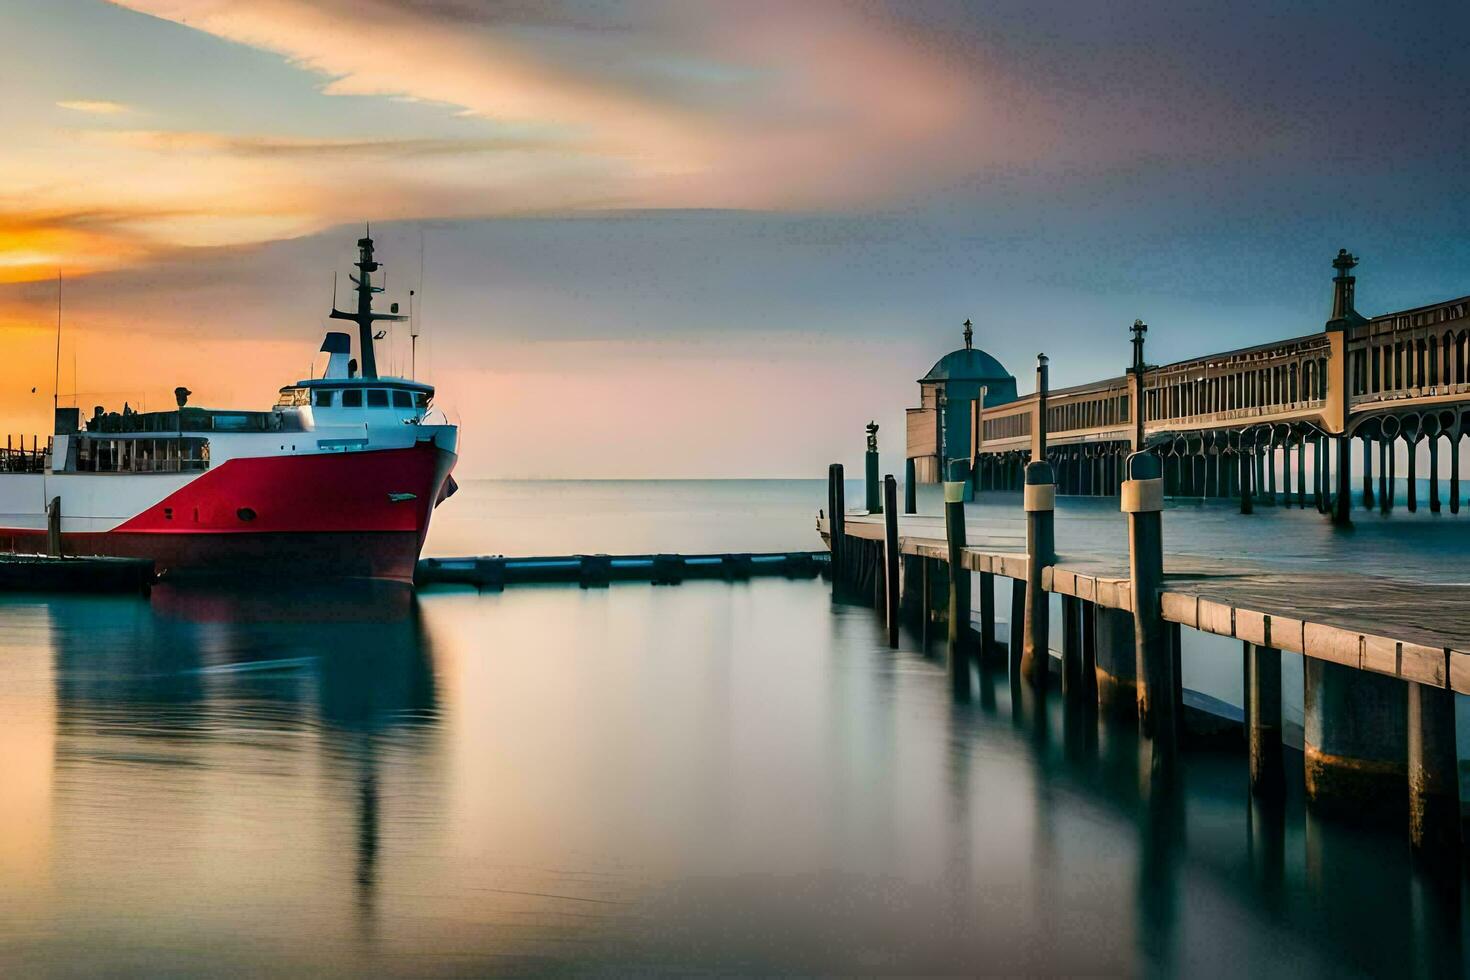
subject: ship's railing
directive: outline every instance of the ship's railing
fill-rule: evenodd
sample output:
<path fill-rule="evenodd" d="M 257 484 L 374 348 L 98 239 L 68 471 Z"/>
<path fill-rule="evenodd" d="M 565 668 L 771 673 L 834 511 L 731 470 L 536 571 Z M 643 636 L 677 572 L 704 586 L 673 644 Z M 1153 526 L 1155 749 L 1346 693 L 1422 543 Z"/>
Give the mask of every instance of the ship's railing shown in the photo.
<path fill-rule="evenodd" d="M 40 473 L 46 470 L 51 450 L 52 439 L 48 436 L 44 443 L 34 434 L 29 439 L 29 449 L 27 445 L 27 438 L 22 434 L 16 442 L 16 437 L 7 436 L 5 448 L 0 450 L 0 472 L 13 473 Z"/>

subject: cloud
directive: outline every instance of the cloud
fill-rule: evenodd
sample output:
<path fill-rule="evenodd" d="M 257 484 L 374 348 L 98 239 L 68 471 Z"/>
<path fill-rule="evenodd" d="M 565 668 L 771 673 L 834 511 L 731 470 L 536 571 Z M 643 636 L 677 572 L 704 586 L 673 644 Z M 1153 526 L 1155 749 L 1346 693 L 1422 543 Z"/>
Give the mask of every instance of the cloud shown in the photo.
<path fill-rule="evenodd" d="M 171 154 L 186 153 L 256 159 L 316 159 L 327 160 L 353 158 L 410 158 L 505 153 L 566 152 L 575 147 L 567 141 L 510 137 L 450 139 L 442 138 L 328 139 L 251 135 L 234 135 L 210 132 L 154 130 L 112 130 L 89 134 L 91 138 L 129 147 Z"/>
<path fill-rule="evenodd" d="M 129 113 L 133 111 L 131 107 L 122 103 L 106 100 L 66 100 L 55 103 L 58 107 L 73 111 L 97 115 L 113 115 Z"/>

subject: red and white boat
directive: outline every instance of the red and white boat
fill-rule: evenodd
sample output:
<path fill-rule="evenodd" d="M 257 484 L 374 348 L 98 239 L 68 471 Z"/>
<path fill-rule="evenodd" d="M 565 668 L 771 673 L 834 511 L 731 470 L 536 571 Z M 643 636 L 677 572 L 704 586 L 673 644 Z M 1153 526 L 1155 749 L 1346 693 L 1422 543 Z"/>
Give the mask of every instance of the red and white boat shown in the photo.
<path fill-rule="evenodd" d="M 434 507 L 453 492 L 458 430 L 433 405 L 434 388 L 417 380 L 378 376 L 374 346 L 374 322 L 407 318 L 373 311 L 374 242 L 360 239 L 355 311 L 332 310 L 332 317 L 356 322 L 361 369 L 351 357 L 351 335 L 328 331 L 321 349 L 328 357 L 323 376 L 283 387 L 276 405 L 269 411 L 229 411 L 186 406 L 188 390 L 177 389 L 178 410 L 163 412 L 96 412 L 83 425 L 78 408 L 57 409 L 55 434 L 47 446 L 0 449 L 0 551 L 45 552 L 57 512 L 63 553 L 149 557 L 168 577 L 197 572 L 241 572 L 411 581 Z"/>

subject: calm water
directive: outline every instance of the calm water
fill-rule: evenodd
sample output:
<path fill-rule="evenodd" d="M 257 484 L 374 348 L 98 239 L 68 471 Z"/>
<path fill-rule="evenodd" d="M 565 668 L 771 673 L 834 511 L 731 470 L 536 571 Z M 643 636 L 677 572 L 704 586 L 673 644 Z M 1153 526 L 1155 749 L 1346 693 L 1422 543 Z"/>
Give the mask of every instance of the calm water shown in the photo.
<path fill-rule="evenodd" d="M 1414 868 L 1402 834 L 1355 831 L 1314 821 L 1294 798 L 1277 813 L 1251 808 L 1241 756 L 1192 752 L 1180 792 L 1155 791 L 1130 733 L 1015 701 L 1004 678 L 978 678 L 968 697 L 952 691 L 941 655 L 910 636 L 890 652 L 870 610 L 833 605 L 823 583 L 763 580 L 740 584 L 516 588 L 500 594 L 331 591 L 285 605 L 277 594 L 158 589 L 151 600 L 0 597 L 0 975 L 647 973 L 988 972 L 1323 976 L 1459 972 L 1466 934 L 1458 883 Z M 472 484 L 441 513 L 430 547 L 439 554 L 811 548 L 821 483 Z M 1306 543 L 1317 539 L 1315 515 L 1270 515 Z M 1106 516 L 1073 514 L 1106 534 Z"/>

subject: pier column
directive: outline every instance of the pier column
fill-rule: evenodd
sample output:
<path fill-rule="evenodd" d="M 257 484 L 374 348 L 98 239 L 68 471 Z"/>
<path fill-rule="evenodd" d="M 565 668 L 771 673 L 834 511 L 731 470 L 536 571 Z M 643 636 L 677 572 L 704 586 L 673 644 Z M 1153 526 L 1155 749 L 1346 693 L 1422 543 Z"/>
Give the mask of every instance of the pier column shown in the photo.
<path fill-rule="evenodd" d="M 1080 606 L 1081 671 L 1079 693 L 1081 703 L 1097 706 L 1097 650 L 1098 646 L 1097 607 L 1095 603 L 1083 601 Z"/>
<path fill-rule="evenodd" d="M 1247 452 L 1243 446 L 1239 456 L 1239 484 L 1240 514 L 1253 514 L 1253 489 L 1252 485 L 1254 473 L 1253 453 Z"/>
<path fill-rule="evenodd" d="M 1428 438 L 1429 460 L 1429 508 L 1432 513 L 1441 513 L 1441 504 L 1439 488 L 1438 457 L 1439 437 L 1436 432 Z"/>
<path fill-rule="evenodd" d="M 1394 480 L 1394 459 L 1393 440 L 1380 438 L 1379 444 L 1380 468 L 1379 506 L 1381 513 L 1386 515 L 1391 511 L 1393 499 L 1396 491 Z"/>
<path fill-rule="evenodd" d="M 1278 481 L 1277 470 L 1277 447 L 1273 438 L 1267 445 L 1266 464 L 1266 477 L 1268 485 L 1267 494 L 1270 504 L 1274 506 L 1277 502 L 1277 485 Z"/>
<path fill-rule="evenodd" d="M 1078 702 L 1082 689 L 1082 647 L 1081 624 L 1081 601 L 1075 596 L 1063 595 L 1061 599 L 1062 609 L 1062 691 L 1065 701 L 1070 704 Z"/>
<path fill-rule="evenodd" d="M 1021 673 L 1037 690 L 1046 688 L 1049 663 L 1049 617 L 1048 594 L 1043 590 L 1043 568 L 1054 563 L 1054 514 L 1056 489 L 1051 465 L 1044 461 L 1034 461 L 1027 465 L 1023 505 L 1026 513 L 1028 565 L 1026 588 L 1027 594 L 1021 665 Z"/>
<path fill-rule="evenodd" d="M 1324 482 L 1323 465 L 1325 461 L 1325 455 L 1323 451 L 1323 439 L 1319 435 L 1312 439 L 1313 456 L 1312 475 L 1312 489 L 1315 508 L 1320 512 L 1324 512 Z"/>
<path fill-rule="evenodd" d="M 1373 462 L 1372 458 L 1373 442 L 1368 436 L 1363 436 L 1361 440 L 1362 446 L 1363 476 L 1363 486 L 1362 499 L 1363 509 L 1371 511 L 1374 507 L 1373 474 Z"/>
<path fill-rule="evenodd" d="M 952 672 L 965 663 L 970 625 L 970 604 L 971 590 L 970 573 L 963 565 L 966 536 L 964 500 L 966 486 L 963 461 L 952 461 L 948 480 L 944 484 L 946 537 L 948 548 L 949 597 L 948 612 L 948 643 Z"/>
<path fill-rule="evenodd" d="M 1282 695 L 1280 650 L 1244 642 L 1243 647 L 1245 662 L 1245 711 L 1248 727 L 1251 793 L 1264 798 L 1278 798 L 1284 790 L 1284 773 L 1282 747 Z"/>
<path fill-rule="evenodd" d="M 1351 444 L 1349 435 L 1344 434 L 1335 437 L 1336 455 L 1336 496 L 1333 502 L 1333 523 L 1338 526 L 1346 526 L 1351 524 Z"/>
<path fill-rule="evenodd" d="M 1450 446 L 1450 477 L 1449 481 L 1450 509 L 1452 514 L 1458 514 L 1460 507 L 1459 471 L 1459 454 L 1460 432 L 1452 430 L 1449 434 Z"/>
<path fill-rule="evenodd" d="M 1256 443 L 1252 448 L 1251 455 L 1253 462 L 1253 474 L 1252 491 L 1259 500 L 1266 485 L 1265 476 L 1267 456 L 1260 444 Z M 1274 499 L 1272 499 L 1264 503 L 1274 504 Z"/>
<path fill-rule="evenodd" d="M 1137 720 L 1138 690 L 1133 617 L 1127 612 L 1091 603 L 1093 610 L 1094 628 L 1092 632 L 1094 677 L 1099 711 L 1122 720 Z"/>
<path fill-rule="evenodd" d="M 1297 440 L 1297 466 L 1296 470 L 1297 482 L 1297 506 L 1300 510 L 1305 508 L 1306 492 L 1306 436 L 1300 436 Z"/>
<path fill-rule="evenodd" d="M 1406 439 L 1407 450 L 1407 468 L 1406 481 L 1407 485 L 1406 500 L 1406 507 L 1412 513 L 1417 511 L 1417 439 Z"/>
<path fill-rule="evenodd" d="M 1282 489 L 1282 505 L 1289 508 L 1292 503 L 1291 457 L 1292 453 L 1292 446 L 1289 436 L 1283 443 L 1281 449 Z"/>
<path fill-rule="evenodd" d="M 917 493 L 916 466 L 914 458 L 907 458 L 905 462 L 904 505 L 904 513 L 912 515 L 917 513 Z"/>
<path fill-rule="evenodd" d="M 896 479 L 891 475 L 886 475 L 883 485 L 884 497 L 883 503 L 885 520 L 884 563 L 885 604 L 888 644 L 896 649 L 899 639 L 899 622 L 900 610 L 899 577 L 900 549 L 899 544 Z"/>
<path fill-rule="evenodd" d="M 980 614 L 981 625 L 980 632 L 980 655 L 982 659 L 992 655 L 996 644 L 995 617 L 995 577 L 993 573 L 981 572 L 979 576 Z"/>
<path fill-rule="evenodd" d="M 1407 682 L 1407 693 L 1409 818 L 1411 843 L 1416 850 L 1426 854 L 1449 855 L 1459 851 L 1461 844 L 1460 810 L 1455 729 L 1455 695 L 1450 690 Z"/>
<path fill-rule="evenodd" d="M 845 490 L 843 465 L 839 462 L 829 465 L 829 547 L 832 558 L 832 566 L 834 590 L 846 585 L 847 579 L 847 569 L 845 559 Z"/>
<path fill-rule="evenodd" d="M 1010 673 L 1013 680 L 1019 677 L 1022 654 L 1023 627 L 1026 605 L 1026 581 L 1014 578 L 1011 582 L 1011 597 L 1009 635 L 1009 663 Z"/>
<path fill-rule="evenodd" d="M 1173 653 L 1162 615 L 1159 595 L 1163 579 L 1161 511 L 1163 505 L 1161 470 L 1157 457 L 1144 451 L 1128 457 L 1128 481 L 1125 485 L 1121 509 L 1129 515 L 1130 572 L 1136 655 L 1137 697 L 1140 731 L 1154 741 L 1154 765 L 1166 768 L 1172 766 L 1177 749 L 1177 691 Z"/>
<path fill-rule="evenodd" d="M 1400 679 L 1314 658 L 1304 658 L 1304 726 L 1305 784 L 1308 803 L 1323 813 L 1351 819 L 1385 822 L 1403 821 L 1406 798 L 1406 699 Z"/>

